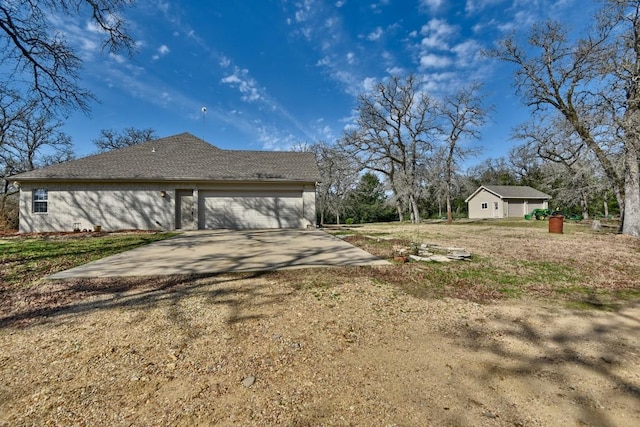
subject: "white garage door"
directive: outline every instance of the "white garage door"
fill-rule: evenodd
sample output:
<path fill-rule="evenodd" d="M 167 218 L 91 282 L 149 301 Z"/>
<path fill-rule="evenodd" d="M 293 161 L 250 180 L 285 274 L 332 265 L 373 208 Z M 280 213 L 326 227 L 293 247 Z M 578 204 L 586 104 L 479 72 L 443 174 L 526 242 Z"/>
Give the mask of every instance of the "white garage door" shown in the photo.
<path fill-rule="evenodd" d="M 211 229 L 227 228 L 232 229 L 250 229 L 301 228 L 303 215 L 303 208 L 302 191 L 288 191 L 263 193 L 207 191 L 200 193 L 200 202 L 199 210 L 200 228 Z"/>

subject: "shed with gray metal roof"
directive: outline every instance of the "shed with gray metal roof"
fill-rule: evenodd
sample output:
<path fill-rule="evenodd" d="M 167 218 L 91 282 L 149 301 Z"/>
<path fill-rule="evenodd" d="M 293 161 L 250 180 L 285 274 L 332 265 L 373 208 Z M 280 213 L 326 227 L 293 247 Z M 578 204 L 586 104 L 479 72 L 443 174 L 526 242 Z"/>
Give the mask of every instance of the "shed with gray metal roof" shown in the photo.
<path fill-rule="evenodd" d="M 475 219 L 490 218 L 521 217 L 532 212 L 535 208 L 548 209 L 548 202 L 552 197 L 547 194 L 528 186 L 482 185 L 465 200 L 468 205 L 469 218 Z"/>

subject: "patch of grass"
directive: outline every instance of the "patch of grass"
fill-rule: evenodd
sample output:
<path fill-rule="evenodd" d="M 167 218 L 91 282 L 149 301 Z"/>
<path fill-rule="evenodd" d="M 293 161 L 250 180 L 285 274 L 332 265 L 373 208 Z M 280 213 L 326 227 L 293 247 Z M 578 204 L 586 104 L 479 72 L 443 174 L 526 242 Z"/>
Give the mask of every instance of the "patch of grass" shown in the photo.
<path fill-rule="evenodd" d="M 611 311 L 615 311 L 620 308 L 620 304 L 612 303 L 602 304 L 604 303 L 595 303 L 588 301 L 568 301 L 565 305 L 567 308 L 575 310 L 590 310 Z"/>
<path fill-rule="evenodd" d="M 520 229 L 524 228 L 543 229 L 548 229 L 549 220 L 527 220 L 523 218 L 502 218 L 498 219 L 463 220 L 454 222 L 453 225 L 462 226 L 473 226 L 484 225 L 488 226 L 492 229 L 499 228 L 513 228 Z M 584 223 L 568 220 L 565 218 L 563 222 L 563 232 L 566 234 L 572 234 L 576 232 L 591 232 L 590 226 L 588 223 Z"/>
<path fill-rule="evenodd" d="M 545 261 L 527 261 L 523 260 L 516 263 L 520 270 L 524 272 L 528 280 L 532 282 L 553 284 L 554 283 L 578 283 L 584 279 L 584 275 L 577 271 L 573 268 L 564 263 Z"/>
<path fill-rule="evenodd" d="M 350 230 L 326 230 L 326 232 L 332 235 L 337 236 L 350 235 L 354 234 L 354 232 Z"/>
<path fill-rule="evenodd" d="M 17 288 L 30 285 L 45 276 L 96 260 L 111 255 L 122 252 L 160 240 L 175 236 L 178 233 L 128 233 L 126 234 L 112 234 L 73 236 L 48 236 L 5 239 L 0 246 L 0 281 L 5 289 Z"/>
<path fill-rule="evenodd" d="M 390 268 L 373 270 L 369 273 L 374 283 L 382 283 L 394 286 L 411 295 L 420 298 L 434 298 L 453 297 L 481 302 L 506 298 L 521 298 L 526 296 L 551 297 L 563 291 L 564 298 L 571 298 L 579 292 L 585 292 L 580 284 L 588 282 L 590 278 L 589 272 L 582 272 L 562 262 L 539 260 L 503 259 L 495 260 L 485 256 L 473 255 L 471 262 L 433 263 L 420 263 L 397 264 Z M 355 242 L 373 253 L 371 239 L 355 239 Z M 383 249 L 388 241 L 374 243 L 378 255 L 385 254 Z"/>

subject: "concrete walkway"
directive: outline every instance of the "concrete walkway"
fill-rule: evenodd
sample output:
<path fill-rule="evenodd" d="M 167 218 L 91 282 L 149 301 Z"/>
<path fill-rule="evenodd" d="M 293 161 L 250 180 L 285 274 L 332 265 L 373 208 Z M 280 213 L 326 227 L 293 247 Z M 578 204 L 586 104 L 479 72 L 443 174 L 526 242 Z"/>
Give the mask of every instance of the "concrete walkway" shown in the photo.
<path fill-rule="evenodd" d="M 249 230 L 243 231 L 221 230 L 187 232 L 179 236 L 98 260 L 75 268 L 51 275 L 50 279 L 133 276 L 196 274 L 261 271 L 328 266 L 388 265 L 389 263 L 337 238 L 318 230 Z"/>

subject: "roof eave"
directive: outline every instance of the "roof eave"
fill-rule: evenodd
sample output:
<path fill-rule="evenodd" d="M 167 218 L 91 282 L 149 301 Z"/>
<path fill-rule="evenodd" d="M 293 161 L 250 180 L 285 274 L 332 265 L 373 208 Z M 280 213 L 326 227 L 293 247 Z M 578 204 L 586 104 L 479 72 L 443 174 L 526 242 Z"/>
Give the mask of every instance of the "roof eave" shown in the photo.
<path fill-rule="evenodd" d="M 174 177 L 142 178 L 137 177 L 121 178 L 74 177 L 73 178 L 65 177 L 36 177 L 14 178 L 10 177 L 9 180 L 15 182 L 47 182 L 66 183 L 70 182 L 79 183 L 84 183 L 109 182 L 113 183 L 136 182 L 144 183 L 163 182 L 192 182 L 215 183 L 245 183 L 249 184 L 258 183 L 318 183 L 317 179 L 305 178 L 298 178 L 292 179 L 282 178 L 260 179 L 243 179 L 239 178 L 223 179 L 208 179 L 200 177 L 182 177 L 178 178 Z"/>

